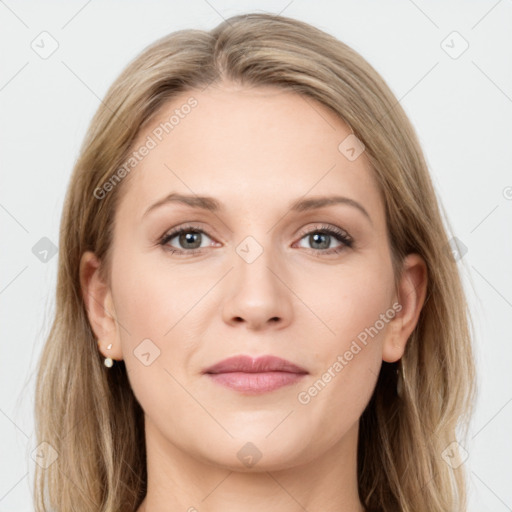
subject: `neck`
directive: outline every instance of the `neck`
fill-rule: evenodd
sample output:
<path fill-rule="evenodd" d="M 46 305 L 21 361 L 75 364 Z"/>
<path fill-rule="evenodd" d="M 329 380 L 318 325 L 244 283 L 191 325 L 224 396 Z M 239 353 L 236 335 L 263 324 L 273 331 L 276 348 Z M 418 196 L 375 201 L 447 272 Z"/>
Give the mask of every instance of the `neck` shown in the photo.
<path fill-rule="evenodd" d="M 303 512 L 307 510 L 321 510 L 327 512 L 365 512 L 358 495 L 357 474 L 357 446 L 358 422 L 354 425 L 339 442 L 310 460 L 294 465 L 292 461 L 287 468 L 274 469 L 264 465 L 263 457 L 253 468 L 242 471 L 236 468 L 215 466 L 212 462 L 192 456 L 161 436 L 156 427 L 146 418 L 146 438 L 148 485 L 146 497 L 137 512 L 164 512 L 179 510 L 190 512 L 256 512 L 263 510 L 278 510 L 282 512 Z"/>

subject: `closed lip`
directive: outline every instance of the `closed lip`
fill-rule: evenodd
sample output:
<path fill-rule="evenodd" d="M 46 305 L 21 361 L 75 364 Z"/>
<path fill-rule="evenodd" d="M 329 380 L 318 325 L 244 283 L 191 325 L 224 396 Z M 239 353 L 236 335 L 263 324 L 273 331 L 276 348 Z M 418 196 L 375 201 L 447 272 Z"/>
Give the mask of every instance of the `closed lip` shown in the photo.
<path fill-rule="evenodd" d="M 245 355 L 238 355 L 223 360 L 205 369 L 203 373 L 207 374 L 230 373 L 234 372 L 255 373 L 275 372 L 276 371 L 301 374 L 308 374 L 307 370 L 289 361 L 275 356 L 269 355 L 262 356 L 255 358 Z"/>

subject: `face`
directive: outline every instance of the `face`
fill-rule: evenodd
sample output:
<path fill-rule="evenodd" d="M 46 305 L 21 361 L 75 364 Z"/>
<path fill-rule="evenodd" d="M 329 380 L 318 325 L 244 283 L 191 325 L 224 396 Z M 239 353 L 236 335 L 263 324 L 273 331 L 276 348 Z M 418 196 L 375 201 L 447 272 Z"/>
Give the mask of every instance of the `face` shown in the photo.
<path fill-rule="evenodd" d="M 165 446 L 177 448 L 204 462 L 228 468 L 244 469 L 241 446 L 251 455 L 263 454 L 257 468 L 277 469 L 301 464 L 338 447 L 357 431 L 359 419 L 370 398 L 392 334 L 393 316 L 400 309 L 395 294 L 390 251 L 387 240 L 384 205 L 364 151 L 355 160 L 350 138 L 339 148 L 351 131 L 337 116 L 315 101 L 274 87 L 250 89 L 227 85 L 184 93 L 160 110 L 154 121 L 140 134 L 134 148 L 148 142 L 148 135 L 155 143 L 131 172 L 116 213 L 108 300 L 117 320 L 112 331 L 112 357 L 125 360 L 131 386 L 145 413 L 146 426 Z M 304 369 L 306 374 L 289 374 L 284 386 L 265 389 L 264 383 L 272 385 L 279 375 L 242 380 L 223 375 L 236 388 L 222 384 L 223 379 L 202 372 L 210 366 L 235 355 L 280 357 Z M 179 109 L 179 121 L 167 132 L 160 127 Z M 333 197 L 346 199 L 321 205 L 310 200 Z M 182 108 L 192 96 L 197 102 L 193 108 Z M 189 201 L 176 200 L 177 195 L 189 197 Z"/>

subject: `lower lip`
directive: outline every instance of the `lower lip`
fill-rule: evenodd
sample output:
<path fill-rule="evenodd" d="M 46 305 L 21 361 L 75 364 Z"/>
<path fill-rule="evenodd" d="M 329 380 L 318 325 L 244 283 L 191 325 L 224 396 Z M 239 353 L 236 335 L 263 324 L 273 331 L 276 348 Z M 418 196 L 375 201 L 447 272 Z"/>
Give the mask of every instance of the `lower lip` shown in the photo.
<path fill-rule="evenodd" d="M 269 392 L 287 385 L 294 384 L 307 374 L 274 371 L 276 372 L 252 373 L 232 372 L 213 374 L 206 374 L 217 383 L 240 392 L 253 394 L 260 393 Z"/>

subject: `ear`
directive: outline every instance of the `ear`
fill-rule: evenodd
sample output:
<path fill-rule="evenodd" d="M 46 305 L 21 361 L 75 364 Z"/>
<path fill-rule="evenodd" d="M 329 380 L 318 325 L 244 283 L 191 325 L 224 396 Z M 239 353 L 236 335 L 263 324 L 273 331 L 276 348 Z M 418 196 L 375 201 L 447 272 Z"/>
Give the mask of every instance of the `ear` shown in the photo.
<path fill-rule="evenodd" d="M 395 362 L 401 358 L 404 352 L 409 337 L 413 331 L 416 325 L 425 300 L 428 278 L 428 274 L 426 265 L 422 257 L 417 254 L 408 254 L 404 260 L 402 276 L 399 285 L 399 293 L 398 302 L 401 308 L 396 308 L 397 312 L 395 316 L 389 323 L 389 331 L 385 338 L 383 345 L 383 354 L 382 359 L 387 362 Z"/>
<path fill-rule="evenodd" d="M 100 278 L 100 269 L 101 263 L 92 251 L 88 251 L 82 254 L 80 262 L 80 280 L 84 302 L 86 306 L 87 313 L 91 327 L 98 340 L 99 349 L 103 356 L 118 360 L 122 360 L 122 354 L 118 334 L 118 325 L 116 319 L 113 301 L 111 292 L 107 284 Z M 111 349 L 106 348 L 112 343 Z"/>

